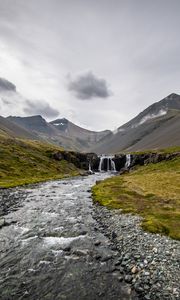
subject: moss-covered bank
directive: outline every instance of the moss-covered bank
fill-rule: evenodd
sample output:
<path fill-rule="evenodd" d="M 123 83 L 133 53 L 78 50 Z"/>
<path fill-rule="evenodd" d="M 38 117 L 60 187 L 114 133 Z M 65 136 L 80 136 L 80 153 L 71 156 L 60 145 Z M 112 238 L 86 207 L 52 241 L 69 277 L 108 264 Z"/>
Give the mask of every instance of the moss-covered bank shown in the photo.
<path fill-rule="evenodd" d="M 122 212 L 127 213 L 139 214 L 143 217 L 142 226 L 144 229 L 154 233 L 159 233 L 167 235 L 175 239 L 180 239 L 180 190 L 179 186 L 180 178 L 180 158 L 176 158 L 169 161 L 165 161 L 155 164 L 150 164 L 146 166 L 136 167 L 136 169 L 126 174 L 120 176 L 116 176 L 101 182 L 93 187 L 93 195 L 94 201 L 98 202 L 102 205 L 106 206 L 110 208 L 122 209 Z"/>
<path fill-rule="evenodd" d="M 26 184 L 44 181 L 46 180 L 55 179 L 78 175 L 80 171 L 74 164 L 67 161 L 63 160 L 58 161 L 53 158 L 53 153 L 56 153 L 58 151 L 62 151 L 62 148 L 56 146 L 35 141 L 16 139 L 9 138 L 0 134 L 0 188 L 6 188 Z"/>

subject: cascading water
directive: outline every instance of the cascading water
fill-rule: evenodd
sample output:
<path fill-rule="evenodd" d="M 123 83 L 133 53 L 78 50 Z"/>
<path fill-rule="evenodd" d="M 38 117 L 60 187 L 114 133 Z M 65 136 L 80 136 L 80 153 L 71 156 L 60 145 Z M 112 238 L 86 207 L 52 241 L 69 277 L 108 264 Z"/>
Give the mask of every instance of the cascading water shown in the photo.
<path fill-rule="evenodd" d="M 89 162 L 89 172 L 92 173 L 93 173 L 92 170 L 91 166 L 91 162 Z"/>
<path fill-rule="evenodd" d="M 115 162 L 114 162 L 112 158 L 114 157 L 110 156 L 104 156 L 106 155 L 100 157 L 99 168 L 98 167 L 99 172 L 106 171 L 107 169 L 107 172 L 116 172 Z M 106 161 L 106 165 L 107 165 L 105 169 L 105 163 Z"/>
<path fill-rule="evenodd" d="M 115 163 L 111 158 L 111 171 L 116 172 L 116 168 Z"/>
<path fill-rule="evenodd" d="M 125 168 L 128 168 L 131 164 L 131 156 L 132 155 L 128 154 L 127 153 L 126 158 Z"/>

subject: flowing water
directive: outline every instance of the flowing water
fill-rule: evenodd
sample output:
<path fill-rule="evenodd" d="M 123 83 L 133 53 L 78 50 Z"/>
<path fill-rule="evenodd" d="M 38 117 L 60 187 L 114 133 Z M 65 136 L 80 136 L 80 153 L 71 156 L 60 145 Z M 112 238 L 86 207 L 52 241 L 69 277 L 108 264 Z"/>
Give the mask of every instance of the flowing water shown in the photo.
<path fill-rule="evenodd" d="M 113 160 L 113 156 L 105 156 L 107 155 L 103 156 L 103 154 L 100 158 L 99 166 L 98 168 L 99 172 L 105 171 L 110 172 L 110 171 L 112 172 L 116 172 L 116 168 L 115 163 Z"/>
<path fill-rule="evenodd" d="M 126 159 L 125 168 L 126 168 L 130 167 L 131 163 L 131 155 L 129 154 L 126 155 Z"/>
<path fill-rule="evenodd" d="M 96 180 L 100 180 L 107 177 L 107 173 L 49 182 L 23 188 L 18 188 L 2 191 L 0 191 L 1 197 L 0 205 L 2 206 L 4 202 L 13 204 L 7 209 L 3 210 L 6 214 L 4 217 L 8 226 L 5 226 L 0 229 L 0 299 L 6 300 L 27 299 L 33 300 L 44 299 L 48 300 L 65 299 L 72 300 L 76 299 L 80 300 L 109 299 L 131 299 L 128 286 L 120 281 L 119 274 L 113 266 L 119 255 L 108 238 L 102 234 L 100 225 L 94 217 L 94 210 L 97 208 L 93 205 L 90 192 L 90 188 L 95 184 Z"/>

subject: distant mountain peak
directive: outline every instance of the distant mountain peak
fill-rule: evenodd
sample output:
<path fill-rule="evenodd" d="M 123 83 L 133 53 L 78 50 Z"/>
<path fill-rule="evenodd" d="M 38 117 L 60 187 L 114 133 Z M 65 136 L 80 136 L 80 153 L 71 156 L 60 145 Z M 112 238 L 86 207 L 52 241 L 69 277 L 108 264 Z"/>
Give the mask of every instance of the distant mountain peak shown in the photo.
<path fill-rule="evenodd" d="M 61 130 L 65 130 L 67 128 L 69 121 L 65 118 L 58 118 L 58 119 L 51 121 L 50 124 L 52 124 L 52 125 L 57 127 L 57 128 Z"/>
<path fill-rule="evenodd" d="M 60 122 L 65 122 L 65 123 L 69 122 L 69 120 L 65 118 L 59 118 L 57 119 L 56 119 L 50 122 L 50 123 L 54 124 Z"/>
<path fill-rule="evenodd" d="M 175 93 L 172 93 L 168 95 L 165 99 L 171 99 L 169 100 L 173 99 L 172 100 L 175 98 L 180 97 L 180 95 L 179 95 Z"/>
<path fill-rule="evenodd" d="M 9 81 L 3 78 L 0 78 L 0 92 L 7 91 L 5 92 L 10 91 L 16 92 L 16 86 Z"/>

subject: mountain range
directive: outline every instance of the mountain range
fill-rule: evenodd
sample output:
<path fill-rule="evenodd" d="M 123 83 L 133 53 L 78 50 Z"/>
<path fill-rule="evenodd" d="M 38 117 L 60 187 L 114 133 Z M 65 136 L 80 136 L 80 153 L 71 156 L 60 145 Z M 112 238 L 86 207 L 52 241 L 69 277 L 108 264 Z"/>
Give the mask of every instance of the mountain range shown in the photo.
<path fill-rule="evenodd" d="M 7 117 L 8 121 L 23 128 L 27 131 L 33 134 L 38 139 L 46 141 L 55 144 L 59 145 L 68 150 L 87 151 L 97 143 L 105 136 L 111 132 L 107 130 L 99 132 L 91 131 L 87 130 L 76 125 L 64 118 L 55 120 L 49 123 L 41 116 L 37 115 L 38 116 L 24 117 L 15 117 L 11 116 Z"/>
<path fill-rule="evenodd" d="M 134 118 L 125 124 L 119 127 L 115 132 L 111 132 L 98 143 L 92 150 L 98 153 L 114 153 L 122 151 L 139 151 L 149 149 L 156 149 L 180 145 L 180 95 L 175 94 L 173 93 L 168 96 L 160 101 L 153 104 L 147 108 L 139 114 Z"/>
<path fill-rule="evenodd" d="M 138 151 L 150 149 L 156 149 L 180 145 L 180 95 L 173 93 L 158 102 L 152 104 L 134 118 L 113 132 L 109 130 L 99 131 L 90 131 L 74 124 L 65 118 L 60 118 L 50 122 L 48 122 L 40 115 L 25 117 L 10 116 L 6 118 L 0 116 L 0 134 L 6 135 L 10 137 L 19 137 L 25 139 L 39 140 L 44 141 L 61 146 L 68 150 L 73 150 L 83 152 L 94 152 L 98 154 L 106 153 L 107 154 L 112 154 L 127 151 Z M 6 90 L 16 93 L 16 87 L 8 81 L 1 79 L 0 84 L 0 96 L 2 91 Z"/>

